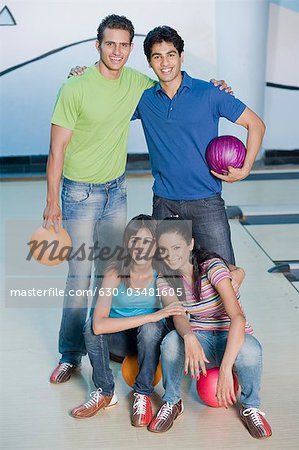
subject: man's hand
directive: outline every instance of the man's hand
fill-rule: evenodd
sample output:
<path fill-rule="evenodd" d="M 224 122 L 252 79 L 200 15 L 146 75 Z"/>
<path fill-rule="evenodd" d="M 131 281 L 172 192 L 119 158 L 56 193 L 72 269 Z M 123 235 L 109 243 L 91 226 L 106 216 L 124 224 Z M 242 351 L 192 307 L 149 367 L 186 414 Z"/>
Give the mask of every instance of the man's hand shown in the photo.
<path fill-rule="evenodd" d="M 228 172 L 226 175 L 220 174 L 212 170 L 211 171 L 212 174 L 216 177 L 226 182 L 231 183 L 245 179 L 250 173 L 250 167 L 246 165 L 245 165 L 241 168 L 236 168 L 229 166 L 228 168 Z"/>
<path fill-rule="evenodd" d="M 62 214 L 60 206 L 57 204 L 48 202 L 43 214 L 44 221 L 43 223 L 43 227 L 48 229 L 53 225 L 56 232 L 57 234 L 59 231 L 59 227 L 61 226 L 62 222 Z"/>
<path fill-rule="evenodd" d="M 206 368 L 205 366 L 205 362 L 209 363 L 209 361 L 206 357 L 203 349 L 201 345 L 198 341 L 195 335 L 191 332 L 184 335 L 185 355 L 185 376 L 188 372 L 188 367 L 190 367 L 191 378 L 194 379 L 194 372 L 198 381 L 200 377 L 200 368 L 204 376 L 207 376 Z"/>
<path fill-rule="evenodd" d="M 74 76 L 82 75 L 86 72 L 84 71 L 88 68 L 85 66 L 76 66 L 75 68 L 71 68 L 70 73 L 69 72 L 68 78 L 72 78 L 70 77 Z"/>
<path fill-rule="evenodd" d="M 234 290 L 235 294 L 237 294 L 243 281 L 245 277 L 245 272 L 242 268 L 238 267 L 237 266 L 234 270 L 230 270 L 230 274 L 232 278 L 231 283 L 232 281 L 232 286 Z"/>
<path fill-rule="evenodd" d="M 214 86 L 218 87 L 220 85 L 219 90 L 225 90 L 225 92 L 230 94 L 233 95 L 234 95 L 234 93 L 231 87 L 227 85 L 227 83 L 223 80 L 219 80 L 211 79 L 210 82 L 214 84 Z"/>

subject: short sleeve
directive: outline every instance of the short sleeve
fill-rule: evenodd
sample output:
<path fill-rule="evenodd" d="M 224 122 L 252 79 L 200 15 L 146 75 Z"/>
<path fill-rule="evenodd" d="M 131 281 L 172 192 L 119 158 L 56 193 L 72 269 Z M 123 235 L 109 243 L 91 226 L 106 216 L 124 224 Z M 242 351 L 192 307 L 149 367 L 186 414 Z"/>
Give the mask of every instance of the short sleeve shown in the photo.
<path fill-rule="evenodd" d="M 139 111 L 138 110 L 138 105 L 137 108 L 136 108 L 134 113 L 131 119 L 131 121 L 133 121 L 139 119 L 140 119 Z"/>
<path fill-rule="evenodd" d="M 79 91 L 74 89 L 67 83 L 61 87 L 58 95 L 51 121 L 52 124 L 58 125 L 67 129 L 73 130 L 78 117 L 80 112 L 80 108 Z"/>
<path fill-rule="evenodd" d="M 173 295 L 173 290 L 164 277 L 161 277 L 159 276 L 156 281 L 156 285 L 160 292 L 164 291 L 163 292 L 163 296 Z"/>
<path fill-rule="evenodd" d="M 217 118 L 224 117 L 232 122 L 236 122 L 236 121 L 244 111 L 246 107 L 246 105 L 238 99 L 224 91 L 220 91 L 219 88 L 214 88 L 210 90 L 211 96 L 212 105 L 214 113 Z"/>
<path fill-rule="evenodd" d="M 231 280 L 231 276 L 228 268 L 223 261 L 217 258 L 216 258 L 209 261 L 207 266 L 205 269 L 207 277 L 210 282 L 212 286 L 216 287 L 218 283 L 227 278 Z"/>

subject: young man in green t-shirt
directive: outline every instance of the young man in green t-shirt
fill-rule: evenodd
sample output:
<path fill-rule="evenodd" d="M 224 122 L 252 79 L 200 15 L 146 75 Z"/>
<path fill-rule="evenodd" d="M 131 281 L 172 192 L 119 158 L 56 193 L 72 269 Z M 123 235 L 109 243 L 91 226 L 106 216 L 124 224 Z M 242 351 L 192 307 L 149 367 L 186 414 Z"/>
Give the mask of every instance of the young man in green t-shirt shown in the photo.
<path fill-rule="evenodd" d="M 103 246 L 118 245 L 126 220 L 126 191 L 125 170 L 128 134 L 130 120 L 144 90 L 154 85 L 151 79 L 135 70 L 124 67 L 133 46 L 134 26 L 125 16 L 110 15 L 101 22 L 98 29 L 96 47 L 100 55 L 100 61 L 94 66 L 89 68 L 83 76 L 69 80 L 61 87 L 52 118 L 51 139 L 47 170 L 47 203 L 44 212 L 44 226 L 48 228 L 53 224 L 57 231 L 63 219 L 65 227 L 72 239 L 73 253 L 69 260 L 69 271 L 66 286 L 62 318 L 59 337 L 59 350 L 62 356 L 49 381 L 61 384 L 70 378 L 75 368 L 80 365 L 81 357 L 86 354 L 83 331 L 87 310 L 87 292 L 90 282 L 93 259 L 95 263 L 95 287 L 99 287 L 99 281 L 103 272 L 103 258 L 95 252 Z M 62 208 L 60 208 L 59 195 L 60 179 L 63 174 L 62 199 Z"/>

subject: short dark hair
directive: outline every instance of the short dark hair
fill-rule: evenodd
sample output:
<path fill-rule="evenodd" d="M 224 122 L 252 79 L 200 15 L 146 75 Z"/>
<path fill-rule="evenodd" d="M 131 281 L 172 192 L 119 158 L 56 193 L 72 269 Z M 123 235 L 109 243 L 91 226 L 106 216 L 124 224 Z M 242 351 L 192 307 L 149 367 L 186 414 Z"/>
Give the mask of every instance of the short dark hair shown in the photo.
<path fill-rule="evenodd" d="M 148 61 L 150 61 L 151 55 L 151 51 L 154 44 L 163 42 L 163 41 L 172 43 L 177 50 L 180 56 L 184 49 L 184 42 L 175 29 L 165 25 L 154 28 L 148 33 L 143 43 L 144 51 Z"/>
<path fill-rule="evenodd" d="M 106 16 L 101 22 L 97 30 L 97 40 L 101 43 L 103 39 L 103 35 L 106 28 L 115 29 L 125 30 L 129 32 L 130 36 L 130 42 L 131 44 L 134 37 L 134 27 L 131 21 L 124 16 L 120 16 L 115 14 L 111 14 L 111 15 Z"/>

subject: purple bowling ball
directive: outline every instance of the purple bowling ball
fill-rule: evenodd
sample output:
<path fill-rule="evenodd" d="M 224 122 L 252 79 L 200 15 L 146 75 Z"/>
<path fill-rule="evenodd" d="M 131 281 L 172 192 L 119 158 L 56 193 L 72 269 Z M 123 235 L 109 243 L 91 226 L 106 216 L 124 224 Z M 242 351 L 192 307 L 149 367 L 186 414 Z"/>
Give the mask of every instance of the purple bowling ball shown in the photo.
<path fill-rule="evenodd" d="M 206 160 L 210 168 L 216 172 L 220 174 L 226 175 L 228 172 L 228 166 L 231 166 L 235 168 L 241 168 L 244 162 L 246 154 L 246 149 L 242 141 L 235 137 L 229 135 L 225 135 L 213 139 L 208 145 L 206 152 Z"/>

